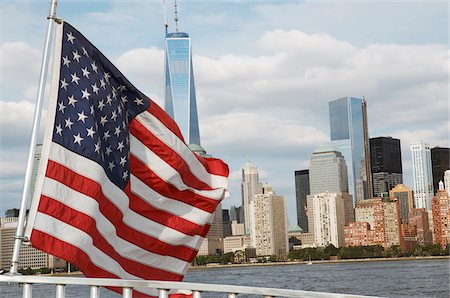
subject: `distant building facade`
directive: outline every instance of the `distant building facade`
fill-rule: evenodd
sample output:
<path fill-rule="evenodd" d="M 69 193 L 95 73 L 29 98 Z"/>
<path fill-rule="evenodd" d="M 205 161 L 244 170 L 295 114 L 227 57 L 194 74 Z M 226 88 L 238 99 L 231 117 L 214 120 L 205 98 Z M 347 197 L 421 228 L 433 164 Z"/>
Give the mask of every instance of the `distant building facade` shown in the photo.
<path fill-rule="evenodd" d="M 424 208 L 427 210 L 431 210 L 431 203 L 434 193 L 432 175 L 431 153 L 429 144 L 422 142 L 411 143 L 412 162 L 413 170 L 414 196 L 414 204 L 416 208 Z"/>
<path fill-rule="evenodd" d="M 308 232 L 308 221 L 306 212 L 307 208 L 307 197 L 310 193 L 309 170 L 300 170 L 295 172 L 295 187 L 296 195 L 297 217 L 297 225 L 301 228 L 303 232 Z"/>
<path fill-rule="evenodd" d="M 450 198 L 448 192 L 444 190 L 442 181 L 441 183 L 441 188 L 437 192 L 435 196 L 432 201 L 433 223 L 433 239 L 435 244 L 439 244 L 443 250 L 450 241 Z"/>
<path fill-rule="evenodd" d="M 430 150 L 431 152 L 432 173 L 433 181 L 433 188 L 437 191 L 439 188 L 439 182 L 445 180 L 444 175 L 445 171 L 450 169 L 450 148 L 439 147 L 435 147 Z"/>
<path fill-rule="evenodd" d="M 446 191 L 447 189 L 447 194 L 448 192 L 450 196 L 450 170 L 446 170 L 444 173 L 444 187 Z"/>
<path fill-rule="evenodd" d="M 218 204 L 214 216 L 210 229 L 208 233 L 202 243 L 201 247 L 199 248 L 198 255 L 219 255 L 223 253 L 223 226 L 222 209 L 221 204 Z"/>
<path fill-rule="evenodd" d="M 384 194 L 387 193 L 395 186 L 403 183 L 402 165 L 400 141 L 401 140 L 390 137 L 379 137 L 375 138 L 370 138 L 370 155 L 374 197 L 380 197 Z"/>
<path fill-rule="evenodd" d="M 401 184 L 399 184 L 389 191 L 389 197 L 396 197 L 399 203 L 401 219 L 404 224 L 408 223 L 409 212 L 414 208 L 413 191 L 405 185 Z"/>
<path fill-rule="evenodd" d="M 247 161 L 244 166 L 242 170 L 242 182 L 241 186 L 242 190 L 242 206 L 244 209 L 244 221 L 245 231 L 248 236 L 251 230 L 250 213 L 250 204 L 254 199 L 256 195 L 262 193 L 262 187 L 259 181 L 259 174 L 258 170 L 256 166 Z"/>

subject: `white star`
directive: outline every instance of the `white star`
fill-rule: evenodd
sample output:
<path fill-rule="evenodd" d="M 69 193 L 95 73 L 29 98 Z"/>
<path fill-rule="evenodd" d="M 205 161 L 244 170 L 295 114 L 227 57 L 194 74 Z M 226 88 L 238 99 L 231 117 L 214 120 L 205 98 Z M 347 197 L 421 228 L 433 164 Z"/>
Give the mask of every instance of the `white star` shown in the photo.
<path fill-rule="evenodd" d="M 65 78 L 62 80 L 60 80 L 61 84 L 61 88 L 66 90 L 67 92 L 67 88 L 68 84 L 65 79 Z"/>
<path fill-rule="evenodd" d="M 104 133 L 103 138 L 105 140 L 106 140 L 111 137 L 108 130 Z"/>
<path fill-rule="evenodd" d="M 102 110 L 105 106 L 105 103 L 104 105 L 103 100 L 101 100 L 98 105 L 98 110 L 99 108 L 101 112 Z"/>
<path fill-rule="evenodd" d="M 138 106 L 141 105 L 145 105 L 143 103 L 143 99 L 136 98 L 133 102 L 137 104 Z"/>
<path fill-rule="evenodd" d="M 61 137 L 62 135 L 62 130 L 64 129 L 62 129 L 60 124 L 59 123 L 56 127 L 55 125 L 56 131 L 56 133 L 60 135 Z"/>
<path fill-rule="evenodd" d="M 64 112 L 64 108 L 65 110 L 66 106 L 64 106 L 63 102 L 60 102 L 59 104 L 58 102 L 59 108 L 58 110 L 62 112 L 63 114 Z"/>
<path fill-rule="evenodd" d="M 128 171 L 125 171 L 123 174 L 122 179 L 125 180 L 127 179 L 128 175 Z"/>
<path fill-rule="evenodd" d="M 76 73 L 72 74 L 71 73 L 72 81 L 70 82 L 75 82 L 78 86 L 79 84 L 78 80 L 79 81 L 80 80 L 79 76 L 78 78 Z"/>
<path fill-rule="evenodd" d="M 95 112 L 94 107 L 92 104 L 90 107 L 90 114 L 93 115 L 94 115 Z"/>
<path fill-rule="evenodd" d="M 75 107 L 75 103 L 79 101 L 73 97 L 75 96 L 71 95 L 73 96 L 68 97 L 69 102 L 68 104 L 73 106 L 74 107 Z"/>
<path fill-rule="evenodd" d="M 116 122 L 117 114 L 117 112 L 116 111 L 112 111 L 112 114 L 111 119 L 115 122 Z"/>
<path fill-rule="evenodd" d="M 114 87 L 112 90 L 112 96 L 115 100 L 117 97 L 117 91 Z"/>
<path fill-rule="evenodd" d="M 106 152 L 105 152 L 108 157 L 110 153 L 112 153 L 111 147 L 109 146 L 107 147 L 106 148 Z"/>
<path fill-rule="evenodd" d="M 127 128 L 126 127 L 126 124 L 125 120 L 122 124 L 123 129 Z"/>
<path fill-rule="evenodd" d="M 88 57 L 89 57 L 87 50 L 83 47 L 82 48 L 83 54 Z"/>
<path fill-rule="evenodd" d="M 92 63 L 91 64 L 92 68 L 95 73 L 97 73 L 98 69 L 98 68 L 95 63 L 95 61 Z"/>
<path fill-rule="evenodd" d="M 104 117 L 101 117 L 100 122 L 103 127 L 104 127 L 104 125 L 108 122 L 106 114 Z"/>
<path fill-rule="evenodd" d="M 124 142 L 118 142 L 118 144 L 117 151 L 118 149 L 121 153 L 124 147 Z"/>
<path fill-rule="evenodd" d="M 99 87 L 98 89 L 96 82 L 95 84 L 90 86 L 92 87 L 94 94 L 95 92 L 98 96 Z"/>
<path fill-rule="evenodd" d="M 82 141 L 83 140 L 85 139 L 81 137 L 79 133 L 77 135 L 73 135 L 74 139 L 74 143 L 78 143 L 80 146 Z"/>
<path fill-rule="evenodd" d="M 128 100 L 127 101 L 127 96 L 122 96 L 121 99 L 122 103 L 126 103 Z"/>
<path fill-rule="evenodd" d="M 92 125 L 91 128 L 87 128 L 86 131 L 87 129 L 87 136 L 93 138 L 94 138 L 95 130 L 94 132 Z"/>
<path fill-rule="evenodd" d="M 86 89 L 81 91 L 82 93 L 82 99 L 85 98 L 86 98 L 88 101 L 91 94 L 88 92 L 87 87 Z"/>
<path fill-rule="evenodd" d="M 121 107 L 119 105 L 118 107 L 117 111 L 118 109 L 118 114 L 121 115 L 122 111 Z"/>
<path fill-rule="evenodd" d="M 75 123 L 71 122 L 70 116 L 68 119 L 65 119 L 65 127 L 69 127 L 67 128 L 71 129 L 71 126 Z"/>
<path fill-rule="evenodd" d="M 121 84 L 118 88 L 119 91 L 122 92 L 126 90 L 126 87 L 122 85 Z"/>
<path fill-rule="evenodd" d="M 119 163 L 122 167 L 123 166 L 126 164 L 127 160 L 126 161 L 126 156 L 122 157 L 121 158 Z"/>
<path fill-rule="evenodd" d="M 114 167 L 115 167 L 114 162 L 109 162 L 108 168 L 111 172 Z"/>
<path fill-rule="evenodd" d="M 79 61 L 81 57 L 81 55 L 79 55 L 78 51 L 74 51 L 76 52 L 72 52 L 73 56 L 73 60 L 76 60 L 79 64 Z"/>
<path fill-rule="evenodd" d="M 100 141 L 99 141 L 93 146 L 95 146 L 95 150 L 94 151 L 98 153 L 100 152 Z"/>
<path fill-rule="evenodd" d="M 67 41 L 71 42 L 72 44 L 75 42 L 72 42 L 76 39 L 72 34 L 72 32 L 69 33 L 65 35 L 67 35 Z"/>
<path fill-rule="evenodd" d="M 87 70 L 87 67 L 83 68 L 85 69 L 81 69 L 83 74 L 82 75 L 89 79 L 90 72 Z"/>
<path fill-rule="evenodd" d="M 120 127 L 120 126 L 116 127 L 115 129 L 114 136 L 115 134 L 118 138 L 121 132 Z"/>
<path fill-rule="evenodd" d="M 77 113 L 78 117 L 78 119 L 76 120 L 81 121 L 84 123 L 85 123 L 85 119 L 89 117 L 85 115 L 83 110 L 81 113 Z"/>
<path fill-rule="evenodd" d="M 106 103 L 110 105 L 110 107 L 112 103 L 112 99 L 110 95 L 107 95 L 107 99 Z"/>
<path fill-rule="evenodd" d="M 69 60 L 68 56 L 64 56 L 66 57 L 63 57 L 63 65 L 67 65 L 65 66 L 70 67 L 70 62 L 71 64 L 70 58 Z"/>
<path fill-rule="evenodd" d="M 107 72 L 105 73 L 104 74 L 104 78 L 107 83 L 109 83 L 109 79 L 111 78 L 110 74 Z"/>
<path fill-rule="evenodd" d="M 104 87 L 102 88 L 106 89 L 106 84 L 104 80 L 102 79 L 100 79 L 100 87 Z"/>

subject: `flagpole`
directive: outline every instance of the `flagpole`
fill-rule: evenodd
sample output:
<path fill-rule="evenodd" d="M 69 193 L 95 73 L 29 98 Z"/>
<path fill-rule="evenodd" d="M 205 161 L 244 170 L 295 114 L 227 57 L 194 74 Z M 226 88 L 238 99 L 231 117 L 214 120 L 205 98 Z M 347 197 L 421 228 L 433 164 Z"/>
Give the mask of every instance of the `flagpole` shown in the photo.
<path fill-rule="evenodd" d="M 51 4 L 49 16 L 47 17 L 48 21 L 48 25 L 46 39 L 44 47 L 43 55 L 40 73 L 38 90 L 33 122 L 33 126 L 30 144 L 28 152 L 28 156 L 25 177 L 20 206 L 18 222 L 15 239 L 10 271 L 9 274 L 14 275 L 18 275 L 19 253 L 22 240 L 24 240 L 23 236 L 25 223 L 26 211 L 28 200 L 33 164 L 38 131 L 41 115 L 46 82 L 49 61 L 51 41 L 51 37 L 53 30 L 54 22 L 59 20 L 56 15 L 57 0 L 51 0 Z"/>

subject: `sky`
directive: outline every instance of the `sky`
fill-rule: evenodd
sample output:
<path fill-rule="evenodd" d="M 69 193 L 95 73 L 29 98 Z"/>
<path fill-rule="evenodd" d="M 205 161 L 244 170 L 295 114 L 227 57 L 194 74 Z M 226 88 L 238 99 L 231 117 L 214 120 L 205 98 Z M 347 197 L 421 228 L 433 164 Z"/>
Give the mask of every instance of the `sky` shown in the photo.
<path fill-rule="evenodd" d="M 259 168 L 261 183 L 269 183 L 277 194 L 285 196 L 290 224 L 296 224 L 294 171 L 308 168 L 312 152 L 329 138 L 328 102 L 346 96 L 363 97 L 367 100 L 369 137 L 392 136 L 401 140 L 404 183 L 413 188 L 410 143 L 423 140 L 433 146 L 449 147 L 449 54 L 448 33 L 449 5 L 446 1 L 186 1 L 178 0 L 179 30 L 191 34 L 196 90 L 202 145 L 209 153 L 227 162 L 230 168 L 229 197 L 223 201 L 223 208 L 241 204 L 241 169 L 247 159 Z M 30 137 L 50 1 L 2 0 L 0 7 L 0 215 L 7 209 L 19 207 Z M 121 70 L 134 85 L 160 105 L 164 105 L 164 65 L 163 54 L 164 34 L 162 1 L 91 1 L 59 0 L 57 15 L 77 28 Z M 174 31 L 173 1 L 166 0 L 170 31 Z M 44 102 L 43 120 L 47 113 Z M 42 140 L 43 124 L 38 139 Z"/>

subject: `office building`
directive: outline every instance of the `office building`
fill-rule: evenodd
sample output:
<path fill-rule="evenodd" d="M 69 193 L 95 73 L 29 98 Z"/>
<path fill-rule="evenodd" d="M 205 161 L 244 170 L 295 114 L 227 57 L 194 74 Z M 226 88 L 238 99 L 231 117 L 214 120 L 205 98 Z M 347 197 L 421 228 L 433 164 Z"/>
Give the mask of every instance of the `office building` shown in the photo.
<path fill-rule="evenodd" d="M 224 253 L 234 252 L 239 251 L 245 251 L 246 249 L 251 247 L 251 238 L 248 236 L 238 235 L 240 236 L 229 236 L 224 238 Z"/>
<path fill-rule="evenodd" d="M 242 206 L 244 209 L 244 222 L 246 234 L 249 235 L 251 230 L 250 215 L 250 204 L 254 199 L 256 195 L 262 193 L 262 187 L 259 181 L 259 174 L 258 170 L 256 166 L 247 161 L 244 166 L 242 170 L 242 182 L 241 186 L 242 194 Z"/>
<path fill-rule="evenodd" d="M 196 91 L 194 81 L 194 74 L 192 60 L 192 53 L 191 40 L 188 33 L 176 32 L 167 34 L 165 41 L 165 110 L 177 123 L 186 142 L 191 145 L 197 145 L 194 149 L 202 150 L 200 140 L 199 125 L 196 98 Z"/>
<path fill-rule="evenodd" d="M 347 193 L 333 193 L 325 192 L 308 196 L 308 217 L 311 217 L 314 237 L 316 246 L 321 247 L 325 247 L 332 244 L 336 247 L 343 247 L 345 243 L 345 239 L 344 230 L 345 226 L 354 220 L 353 211 L 353 205 L 351 196 Z"/>
<path fill-rule="evenodd" d="M 237 221 L 233 220 L 231 222 L 231 235 L 234 236 L 245 235 L 245 228 L 244 223 L 238 223 Z"/>
<path fill-rule="evenodd" d="M 36 182 L 36 180 L 39 168 L 40 161 L 42 153 L 42 144 L 37 144 L 35 148 L 35 153 L 33 162 L 33 166 L 31 179 L 30 186 L 30 199 L 33 196 Z"/>
<path fill-rule="evenodd" d="M 450 242 L 450 197 L 448 193 L 444 188 L 442 181 L 440 187 L 432 201 L 433 223 L 433 240 L 435 244 L 439 244 L 443 250 Z"/>
<path fill-rule="evenodd" d="M 223 209 L 222 212 L 223 233 L 223 237 L 226 237 L 232 235 L 231 228 L 231 223 L 228 209 Z"/>
<path fill-rule="evenodd" d="M 230 217 L 230 221 L 235 221 L 238 223 L 244 223 L 244 210 L 243 206 L 235 207 L 237 206 L 231 206 L 230 209 L 229 213 Z"/>
<path fill-rule="evenodd" d="M 223 226 L 222 209 L 221 204 L 218 204 L 215 212 L 214 217 L 207 235 L 203 241 L 200 248 L 199 247 L 198 255 L 221 255 L 223 252 Z"/>
<path fill-rule="evenodd" d="M 415 142 L 417 143 L 412 143 L 410 147 L 412 155 L 413 176 L 414 192 L 414 202 L 415 208 L 424 208 L 427 210 L 431 210 L 431 202 L 434 195 L 434 190 L 433 185 L 432 174 L 431 153 L 429 144 L 422 142 Z"/>
<path fill-rule="evenodd" d="M 395 186 L 403 183 L 402 165 L 400 141 L 401 140 L 390 137 L 379 137 L 375 138 L 370 138 L 370 156 L 373 187 L 373 195 L 376 197 L 381 197 L 382 195 L 387 193 Z"/>
<path fill-rule="evenodd" d="M 348 173 L 348 182 L 349 192 L 353 198 L 354 205 L 359 201 L 363 199 L 367 199 L 372 197 L 372 190 L 371 173 L 368 131 L 366 104 L 365 100 L 352 97 L 345 97 L 329 102 L 330 132 L 331 143 L 344 157 L 347 165 Z"/>
<path fill-rule="evenodd" d="M 439 182 L 445 180 L 444 175 L 445 171 L 450 169 L 450 148 L 436 147 L 431 149 L 432 176 L 433 182 L 433 189 L 439 189 Z"/>
<path fill-rule="evenodd" d="M 261 194 L 257 194 L 254 199 L 250 202 L 251 232 L 252 246 L 256 248 L 256 254 L 259 256 L 282 255 L 286 255 L 289 249 L 287 232 L 288 232 L 287 222 L 286 205 L 284 197 L 275 194 L 270 186 L 266 184 L 264 186 Z"/>
<path fill-rule="evenodd" d="M 409 218 L 409 224 L 413 229 L 415 233 L 415 238 L 417 245 L 426 246 L 432 244 L 432 230 L 430 230 L 429 223 L 428 212 L 423 208 L 414 208 L 410 211 Z"/>
<path fill-rule="evenodd" d="M 409 222 L 408 221 L 409 213 L 414 207 L 413 193 L 411 189 L 406 186 L 402 184 L 399 184 L 389 191 L 389 197 L 396 197 L 399 203 L 402 222 L 403 223 L 405 224 Z"/>
<path fill-rule="evenodd" d="M 297 217 L 297 225 L 301 228 L 303 232 L 308 232 L 308 221 L 306 213 L 307 207 L 307 197 L 310 193 L 309 170 L 300 170 L 295 172 L 295 187 L 296 195 Z"/>
<path fill-rule="evenodd" d="M 446 170 L 444 173 L 444 189 L 447 190 L 447 194 L 448 192 L 450 196 L 450 170 Z"/>

